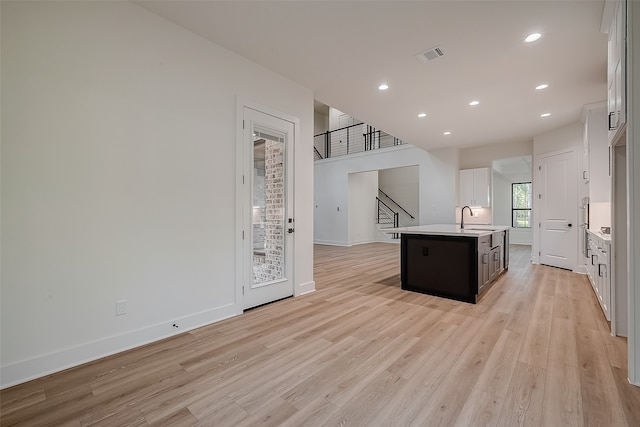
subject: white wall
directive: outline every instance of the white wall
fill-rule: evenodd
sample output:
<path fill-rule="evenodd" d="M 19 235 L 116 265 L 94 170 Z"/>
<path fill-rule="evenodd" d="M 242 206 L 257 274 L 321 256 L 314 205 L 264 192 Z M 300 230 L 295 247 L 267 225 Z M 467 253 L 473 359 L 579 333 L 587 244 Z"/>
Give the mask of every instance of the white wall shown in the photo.
<path fill-rule="evenodd" d="M 378 194 L 378 171 L 364 172 L 349 174 L 348 179 L 349 190 L 348 215 L 348 241 L 350 245 L 364 243 L 372 242 L 376 240 L 376 229 L 375 225 L 376 217 L 376 207 L 375 198 Z"/>
<path fill-rule="evenodd" d="M 629 319 L 628 352 L 628 377 L 630 382 L 635 385 L 640 386 L 640 226 L 638 218 L 640 218 L 640 157 L 640 132 L 635 128 L 640 122 L 640 3 L 630 0 L 627 4 L 628 15 L 627 28 L 627 86 L 626 90 L 627 102 L 627 141 L 628 207 L 628 220 L 629 226 L 627 238 L 628 248 L 628 278 L 629 288 L 628 297 Z"/>
<path fill-rule="evenodd" d="M 315 208 L 314 239 L 316 243 L 340 245 L 348 245 L 348 175 L 352 173 L 417 165 L 419 167 L 420 195 L 419 200 L 420 224 L 455 223 L 455 207 L 457 199 L 456 186 L 458 178 L 458 149 L 446 149 L 427 152 L 409 145 L 401 146 L 355 154 L 350 156 L 320 160 L 314 163 L 314 186 Z"/>
<path fill-rule="evenodd" d="M 492 174 L 492 189 L 493 195 L 492 199 L 493 203 L 493 220 L 496 224 L 507 225 L 511 225 L 511 198 L 509 197 L 511 194 L 511 180 L 506 176 L 494 170 Z"/>
<path fill-rule="evenodd" d="M 318 111 L 314 111 L 314 136 L 325 132 L 329 129 L 329 118 L 328 113 L 324 114 Z"/>
<path fill-rule="evenodd" d="M 560 151 L 573 151 L 576 162 L 575 171 L 582 171 L 583 133 L 584 129 L 581 123 L 577 122 L 555 130 L 534 137 L 533 187 L 535 193 L 539 180 L 537 172 L 540 156 L 546 153 L 550 153 Z M 532 232 L 533 234 L 532 256 L 533 262 L 538 263 L 539 240 L 538 229 L 534 227 Z M 581 178 L 576 172 L 576 186 L 577 190 L 574 199 L 575 213 L 574 217 L 578 218 L 578 209 L 581 197 L 580 190 L 580 184 Z M 574 264 L 573 270 L 581 271 L 582 267 L 578 265 L 578 255 L 580 252 L 579 241 L 576 231 L 574 245 L 575 249 Z M 534 197 L 533 204 L 533 216 L 534 226 L 539 222 L 539 217 L 537 197 Z"/>
<path fill-rule="evenodd" d="M 390 205 L 385 197 L 381 197 L 383 201 L 388 204 L 399 213 L 399 221 L 402 226 L 407 226 L 418 225 L 419 221 L 419 213 L 420 201 L 419 194 L 420 190 L 419 173 L 419 166 L 409 166 L 405 167 L 380 170 L 378 176 L 378 187 L 414 217 L 413 219 L 407 214 L 391 203 Z"/>
<path fill-rule="evenodd" d="M 329 107 L 328 124 L 328 130 L 331 131 L 341 128 L 339 124 L 339 117 L 344 114 L 343 112 L 331 107 Z"/>
<path fill-rule="evenodd" d="M 492 190 L 493 194 L 493 223 L 495 224 L 511 226 L 512 221 L 512 183 L 531 182 L 531 171 L 519 173 L 503 173 L 493 170 Z M 515 244 L 532 245 L 532 233 L 531 229 L 517 228 L 510 229 L 510 243 Z"/>
<path fill-rule="evenodd" d="M 589 140 L 589 171 L 588 194 L 590 201 L 590 230 L 599 231 L 602 226 L 611 227 L 611 190 L 610 159 L 608 135 L 607 110 L 605 104 L 600 108 L 593 108 L 588 113 L 588 118 L 585 127 L 585 133 Z"/>
<path fill-rule="evenodd" d="M 296 243 L 295 287 L 313 287 L 312 230 L 312 169 L 313 93 L 128 2 L 2 2 L 2 140 L 1 369 L 2 387 L 242 313 L 237 294 L 235 212 L 236 101 L 237 96 L 299 118 L 302 128 L 295 151 Z M 115 300 L 127 300 L 128 315 L 115 317 Z"/>
<path fill-rule="evenodd" d="M 493 169 L 492 163 L 497 160 L 533 155 L 533 140 L 526 141 L 513 141 L 506 143 L 493 144 L 477 147 L 466 148 L 460 151 L 460 169 L 487 167 Z M 505 176 L 499 177 L 494 170 L 492 174 L 492 209 L 483 209 L 479 218 L 469 218 L 469 223 L 491 223 L 501 225 L 511 225 L 511 183 L 506 183 L 513 178 Z M 511 229 L 510 234 L 510 242 L 517 244 L 531 244 L 531 231 Z M 459 222 L 459 208 L 456 214 Z M 488 214 L 490 219 L 483 218 Z M 505 217 L 505 209 L 509 210 Z"/>
<path fill-rule="evenodd" d="M 493 160 L 503 159 L 520 156 L 531 155 L 533 152 L 533 141 L 529 140 L 527 141 L 513 141 L 506 143 L 493 144 L 476 147 L 467 148 L 460 150 L 460 169 L 467 169 L 485 167 L 491 168 Z"/>
<path fill-rule="evenodd" d="M 346 127 L 354 124 L 363 123 L 362 121 L 339 110 L 333 107 L 329 107 L 328 112 L 328 130 L 332 131 Z M 344 116 L 349 123 L 341 123 L 340 119 Z"/>

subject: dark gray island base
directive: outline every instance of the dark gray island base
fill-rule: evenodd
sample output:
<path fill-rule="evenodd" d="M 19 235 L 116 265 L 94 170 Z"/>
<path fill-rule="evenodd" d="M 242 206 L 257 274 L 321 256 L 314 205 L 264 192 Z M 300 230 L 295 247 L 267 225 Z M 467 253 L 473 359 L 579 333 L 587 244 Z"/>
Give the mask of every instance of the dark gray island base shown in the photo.
<path fill-rule="evenodd" d="M 508 231 L 506 226 L 499 229 L 477 230 L 465 230 L 448 233 L 430 233 L 422 232 L 414 234 L 408 230 L 401 233 L 401 289 L 472 303 L 475 303 L 491 286 L 495 280 L 508 266 Z"/>

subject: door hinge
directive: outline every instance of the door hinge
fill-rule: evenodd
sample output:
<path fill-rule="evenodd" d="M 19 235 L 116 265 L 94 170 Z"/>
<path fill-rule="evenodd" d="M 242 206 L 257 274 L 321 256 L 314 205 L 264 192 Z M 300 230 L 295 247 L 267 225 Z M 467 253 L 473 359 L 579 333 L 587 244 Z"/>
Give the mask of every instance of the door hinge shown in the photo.
<path fill-rule="evenodd" d="M 541 170 L 541 166 L 540 164 L 538 168 L 539 170 L 540 172 Z"/>
<path fill-rule="evenodd" d="M 243 120 L 242 123 L 243 129 L 245 129 L 245 120 Z"/>
<path fill-rule="evenodd" d="M 539 194 L 539 199 L 541 199 L 541 194 Z"/>
<path fill-rule="evenodd" d="M 242 293 L 244 296 L 245 292 L 245 288 L 243 285 L 242 289 Z"/>
<path fill-rule="evenodd" d="M 541 256 L 541 252 L 539 250 L 539 256 Z"/>
<path fill-rule="evenodd" d="M 242 178 L 242 183 L 245 184 L 245 175 L 243 175 Z"/>
<path fill-rule="evenodd" d="M 244 241 L 245 237 L 245 233 L 243 229 L 242 234 L 242 238 Z"/>

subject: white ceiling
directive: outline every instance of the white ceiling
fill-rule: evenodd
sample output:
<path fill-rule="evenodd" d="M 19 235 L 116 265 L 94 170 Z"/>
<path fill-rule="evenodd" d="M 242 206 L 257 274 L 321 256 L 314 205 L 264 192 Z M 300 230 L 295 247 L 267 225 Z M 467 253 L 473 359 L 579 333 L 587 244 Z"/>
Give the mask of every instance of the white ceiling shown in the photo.
<path fill-rule="evenodd" d="M 141 1 L 137 4 L 222 46 L 254 61 L 312 90 L 316 99 L 422 148 L 464 147 L 503 142 L 530 140 L 536 135 L 579 120 L 582 105 L 606 100 L 607 35 L 599 31 L 604 1 L 575 0 L 571 1 L 451 1 L 282 1 L 229 1 Z M 424 64 L 418 62 L 413 55 L 439 45 L 446 55 Z M 531 32 L 541 32 L 544 36 L 535 43 L 525 44 L 523 38 Z M 385 92 L 378 91 L 377 86 L 384 81 L 391 87 Z M 533 89 L 540 83 L 549 83 L 549 88 L 543 91 Z M 467 104 L 472 100 L 479 100 L 481 104 L 473 108 Z M 421 111 L 429 114 L 424 119 L 416 117 Z M 539 118 L 545 112 L 551 113 L 551 117 Z M 447 129 L 452 135 L 442 135 Z"/>

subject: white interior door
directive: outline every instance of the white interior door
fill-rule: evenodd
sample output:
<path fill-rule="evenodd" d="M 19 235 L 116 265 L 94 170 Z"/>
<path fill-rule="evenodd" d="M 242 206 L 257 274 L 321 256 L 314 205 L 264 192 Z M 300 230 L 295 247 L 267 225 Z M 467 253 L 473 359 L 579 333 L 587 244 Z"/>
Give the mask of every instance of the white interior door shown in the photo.
<path fill-rule="evenodd" d="M 573 269 L 576 263 L 577 243 L 577 180 L 575 160 L 575 155 L 573 151 L 541 157 L 539 167 L 539 189 L 535 192 L 538 194 L 540 211 L 539 238 L 540 263 L 561 268 Z"/>
<path fill-rule="evenodd" d="M 293 295 L 293 234 L 294 230 L 293 213 L 293 158 L 294 124 L 290 122 L 250 108 L 245 107 L 243 112 L 244 124 L 244 173 L 245 199 L 243 252 L 244 256 L 243 280 L 244 308 L 247 309 Z"/>

